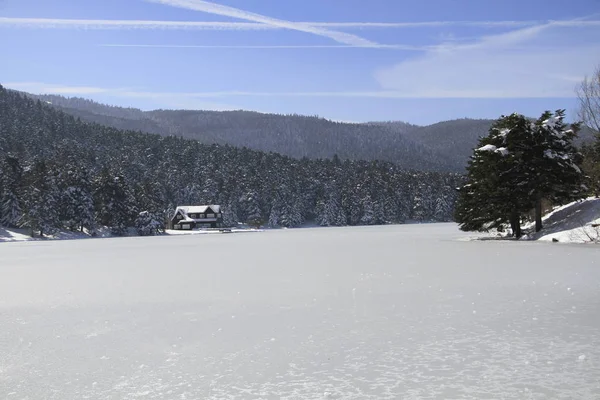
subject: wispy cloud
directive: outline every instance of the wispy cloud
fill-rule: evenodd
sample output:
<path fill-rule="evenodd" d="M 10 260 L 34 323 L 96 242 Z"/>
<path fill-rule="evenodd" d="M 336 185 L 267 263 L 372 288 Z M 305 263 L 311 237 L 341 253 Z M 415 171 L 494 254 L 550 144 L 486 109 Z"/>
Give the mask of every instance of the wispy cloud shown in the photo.
<path fill-rule="evenodd" d="M 329 98 L 371 98 L 394 99 L 427 98 L 491 98 L 536 97 L 543 98 L 548 97 L 547 93 L 528 96 L 524 96 L 508 91 L 500 97 L 494 90 L 467 89 L 457 93 L 450 91 L 443 91 L 437 90 L 423 91 L 417 95 L 413 92 L 398 90 L 350 91 L 289 91 L 285 92 L 265 91 L 221 91 L 199 92 L 160 92 L 140 90 L 135 90 L 124 88 L 103 88 L 87 86 L 76 86 L 31 82 L 11 82 L 4 84 L 5 87 L 35 94 L 90 95 L 99 94 L 106 96 L 122 98 L 132 98 L 153 100 L 165 106 L 173 106 L 174 102 L 178 101 L 182 104 L 191 104 L 192 100 L 198 103 L 209 104 L 204 99 L 227 99 L 249 97 L 289 98 L 296 97 Z M 563 97 L 557 92 L 555 97 Z"/>
<path fill-rule="evenodd" d="M 34 94 L 54 94 L 69 95 L 73 94 L 82 95 L 89 94 L 112 93 L 120 91 L 122 89 L 113 89 L 88 86 L 61 85 L 36 82 L 8 82 L 3 84 L 5 87 Z"/>
<path fill-rule="evenodd" d="M 304 32 L 328 38 L 342 44 L 360 47 L 376 47 L 380 45 L 373 41 L 351 34 L 291 21 L 269 17 L 264 15 L 247 11 L 202 0 L 146 0 L 151 2 L 164 4 L 175 7 L 198 11 L 215 15 L 224 16 L 286 29 Z"/>
<path fill-rule="evenodd" d="M 573 97 L 574 82 L 582 78 L 598 61 L 597 56 L 600 52 L 600 43 L 589 40 L 600 33 L 597 28 L 600 24 L 588 24 L 595 21 L 573 20 L 569 21 L 553 21 L 500 34 L 487 36 L 466 44 L 446 43 L 415 57 L 375 72 L 375 77 L 384 91 L 400 91 L 412 97 L 468 97 L 481 98 Z M 584 29 L 565 30 L 577 26 Z"/>
<path fill-rule="evenodd" d="M 0 17 L 0 27 L 48 29 L 128 30 L 226 30 L 230 31 L 241 30 L 246 31 L 273 30 L 284 29 L 283 27 L 254 22 L 185 21 L 145 20 L 119 20 L 85 19 L 31 18 Z M 296 22 L 300 24 L 320 28 L 361 29 L 400 29 L 448 27 L 460 26 L 486 28 L 508 28 L 534 26 L 546 23 L 551 21 L 508 21 L 438 21 L 382 23 L 378 22 Z M 590 21 L 554 21 L 555 26 L 576 27 L 585 27 L 600 26 L 600 20 Z"/>

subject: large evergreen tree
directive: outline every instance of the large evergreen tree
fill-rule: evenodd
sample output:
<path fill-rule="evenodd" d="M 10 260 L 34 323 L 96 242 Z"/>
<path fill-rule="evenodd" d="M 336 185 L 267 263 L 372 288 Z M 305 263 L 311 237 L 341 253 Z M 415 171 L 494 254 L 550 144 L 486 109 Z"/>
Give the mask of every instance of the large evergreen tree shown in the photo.
<path fill-rule="evenodd" d="M 536 230 L 541 230 L 542 200 L 546 199 L 559 204 L 576 198 L 584 193 L 582 184 L 583 176 L 578 164 L 582 160 L 572 143 L 576 133 L 577 126 L 568 127 L 563 123 L 564 111 L 559 109 L 555 114 L 545 112 L 538 121 L 532 122 L 523 116 L 518 114 L 502 117 L 492 125 L 488 136 L 482 138 L 469 163 L 467 183 L 459 189 L 459 198 L 456 206 L 455 217 L 462 230 L 474 230 L 485 231 L 510 225 L 513 234 L 517 237 L 521 236 L 521 222 L 529 211 L 535 209 Z"/>

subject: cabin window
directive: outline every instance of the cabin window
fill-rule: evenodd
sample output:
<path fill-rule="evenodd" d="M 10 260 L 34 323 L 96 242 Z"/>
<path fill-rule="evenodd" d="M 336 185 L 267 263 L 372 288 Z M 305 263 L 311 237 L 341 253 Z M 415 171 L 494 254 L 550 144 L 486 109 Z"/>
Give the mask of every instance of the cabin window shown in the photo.
<path fill-rule="evenodd" d="M 193 213 L 188 215 L 191 217 L 189 218 L 198 218 L 197 214 Z"/>
<path fill-rule="evenodd" d="M 181 214 L 177 214 L 176 218 L 179 220 L 183 219 L 183 216 Z"/>
<path fill-rule="evenodd" d="M 208 215 L 207 213 L 207 218 L 215 218 L 215 214 L 209 213 Z"/>

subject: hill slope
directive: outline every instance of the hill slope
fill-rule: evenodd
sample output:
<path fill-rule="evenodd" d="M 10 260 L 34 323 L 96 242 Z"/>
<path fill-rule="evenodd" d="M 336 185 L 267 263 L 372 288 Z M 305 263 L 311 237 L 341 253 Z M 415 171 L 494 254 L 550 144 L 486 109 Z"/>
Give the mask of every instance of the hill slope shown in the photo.
<path fill-rule="evenodd" d="M 454 171 L 458 169 L 456 161 L 452 156 L 437 152 L 385 126 L 374 124 L 354 124 L 334 122 L 321 118 L 307 116 L 267 114 L 247 111 L 222 111 L 158 110 L 145 112 L 137 109 L 108 106 L 80 98 L 65 98 L 61 96 L 43 95 L 34 97 L 50 103 L 55 107 L 84 120 L 122 129 L 136 130 L 168 136 L 172 135 L 197 140 L 206 144 L 225 144 L 265 151 L 270 151 L 297 158 L 307 157 L 312 159 L 338 157 L 342 159 L 359 160 L 381 160 L 393 162 L 404 168 L 421 170 L 442 171 Z"/>
<path fill-rule="evenodd" d="M 177 136 L 197 140 L 206 144 L 225 144 L 287 155 L 296 158 L 331 158 L 335 155 L 342 159 L 359 160 L 381 160 L 393 162 L 403 168 L 428 171 L 444 171 L 463 172 L 480 136 L 486 135 L 493 120 L 460 119 L 442 122 L 427 126 L 417 126 L 402 122 L 375 122 L 359 124 L 339 123 L 311 116 L 267 114 L 247 111 L 225 111 L 161 110 L 148 111 L 104 105 L 90 100 L 79 98 L 68 98 L 52 95 L 27 95 L 48 102 L 55 107 L 84 120 L 126 130 L 134 130 L 168 136 Z M 580 134 L 579 143 L 590 140 L 593 135 L 589 129 L 584 129 Z"/>
<path fill-rule="evenodd" d="M 587 243 L 591 242 L 600 243 L 600 199 L 596 198 L 590 198 L 583 200 L 574 202 L 557 208 L 543 217 L 544 230 L 530 236 L 529 238 L 544 241 L 550 241 L 555 240 L 562 243 Z"/>

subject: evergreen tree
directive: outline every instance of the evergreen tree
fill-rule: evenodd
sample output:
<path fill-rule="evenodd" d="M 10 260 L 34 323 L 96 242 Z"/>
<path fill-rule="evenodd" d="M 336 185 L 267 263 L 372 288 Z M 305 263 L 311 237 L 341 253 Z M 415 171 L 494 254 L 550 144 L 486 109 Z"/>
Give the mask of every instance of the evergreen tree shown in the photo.
<path fill-rule="evenodd" d="M 57 207 L 60 196 L 55 173 L 45 160 L 40 160 L 35 162 L 32 166 L 26 169 L 23 177 L 26 187 L 24 196 L 25 210 L 24 217 L 22 218 L 21 225 L 30 229 L 32 238 L 37 231 L 42 238 L 46 234 L 52 234 L 59 230 L 61 226 Z"/>
<path fill-rule="evenodd" d="M 260 201 L 256 192 L 249 192 L 239 200 L 244 210 L 245 219 L 246 223 L 257 228 L 263 225 L 265 220 L 260 206 Z"/>
<path fill-rule="evenodd" d="M 579 128 L 578 124 L 567 126 L 564 121 L 565 110 L 557 110 L 554 114 L 550 112 L 543 113 L 532 128 L 532 135 L 527 139 L 528 151 L 524 151 L 521 163 L 528 168 L 525 174 L 530 195 L 535 207 L 535 227 L 536 233 L 542 229 L 542 200 L 547 199 L 553 204 L 561 205 L 584 196 L 587 190 L 584 184 L 584 176 L 580 167 L 583 158 L 573 145 L 573 141 Z"/>
<path fill-rule="evenodd" d="M 525 140 L 532 135 L 532 125 L 523 115 L 513 114 L 506 117 L 502 117 L 492 125 L 488 136 L 481 139 L 469 163 L 467 183 L 461 187 L 456 209 L 455 218 L 462 230 L 469 231 L 474 230 L 485 231 L 496 228 L 502 229 L 509 222 L 513 233 L 518 239 L 521 235 L 522 215 L 532 208 L 533 203 L 529 199 L 525 185 L 526 179 L 526 167 L 521 162 L 524 153 L 530 150 Z"/>
<path fill-rule="evenodd" d="M 21 188 L 22 170 L 18 158 L 7 155 L 2 161 L 0 168 L 1 173 L 0 192 L 0 205 L 1 225 L 8 227 L 17 227 L 22 217 L 21 202 Z"/>
<path fill-rule="evenodd" d="M 104 168 L 95 183 L 96 188 L 94 198 L 97 219 L 100 224 L 109 227 L 112 234 L 119 236 L 125 235 L 127 231 L 127 227 L 132 226 L 135 210 L 132 193 L 123 176 L 120 173 L 112 174 L 108 168 Z"/>
<path fill-rule="evenodd" d="M 85 228 L 90 232 L 94 232 L 95 226 L 94 205 L 91 179 L 88 172 L 85 168 L 78 168 L 70 163 L 63 171 L 60 178 L 60 186 L 62 195 L 60 199 L 60 215 L 63 226 L 73 231 L 78 231 L 83 232 Z"/>
<path fill-rule="evenodd" d="M 515 237 L 521 237 L 521 221 L 530 210 L 535 209 L 536 231 L 541 230 L 542 200 L 547 199 L 559 204 L 582 196 L 585 192 L 582 172 L 578 165 L 582 160 L 572 143 L 577 126 L 573 126 L 568 130 L 563 121 L 565 111 L 559 110 L 554 114 L 547 112 L 535 123 L 528 121 L 524 116 L 516 114 L 500 118 L 492 127 L 488 136 L 481 139 L 469 164 L 467 183 L 460 190 L 455 216 L 463 230 L 487 230 L 502 227 L 509 222 Z"/>
<path fill-rule="evenodd" d="M 322 226 L 342 226 L 346 225 L 346 217 L 344 211 L 341 206 L 341 197 L 335 184 L 327 187 L 325 191 L 325 198 L 318 201 L 316 205 L 316 222 Z"/>
<path fill-rule="evenodd" d="M 138 235 L 143 236 L 152 236 L 157 234 L 161 232 L 164 226 L 159 217 L 147 211 L 141 211 L 138 215 L 135 221 L 135 225 Z"/>

